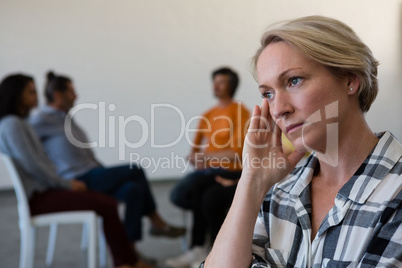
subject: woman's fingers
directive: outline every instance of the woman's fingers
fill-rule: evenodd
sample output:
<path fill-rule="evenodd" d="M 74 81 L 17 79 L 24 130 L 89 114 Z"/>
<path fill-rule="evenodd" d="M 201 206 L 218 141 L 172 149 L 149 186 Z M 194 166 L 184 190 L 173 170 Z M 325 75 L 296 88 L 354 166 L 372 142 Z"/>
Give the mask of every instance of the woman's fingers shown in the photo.
<path fill-rule="evenodd" d="M 269 130 L 270 128 L 270 122 L 269 118 L 270 118 L 269 112 L 269 108 L 268 101 L 265 99 L 263 99 L 261 106 L 261 113 L 259 125 L 261 130 L 262 129 Z"/>
<path fill-rule="evenodd" d="M 261 113 L 261 111 L 260 107 L 256 105 L 253 110 L 253 112 L 249 128 L 249 131 L 254 132 L 255 132 L 259 129 L 259 125 Z"/>
<path fill-rule="evenodd" d="M 255 106 L 253 112 L 249 128 L 249 131 L 256 132 L 259 130 L 275 131 L 271 128 L 275 125 L 269 112 L 269 106 L 268 101 L 264 98 L 261 105 L 261 109 L 259 106 Z"/>

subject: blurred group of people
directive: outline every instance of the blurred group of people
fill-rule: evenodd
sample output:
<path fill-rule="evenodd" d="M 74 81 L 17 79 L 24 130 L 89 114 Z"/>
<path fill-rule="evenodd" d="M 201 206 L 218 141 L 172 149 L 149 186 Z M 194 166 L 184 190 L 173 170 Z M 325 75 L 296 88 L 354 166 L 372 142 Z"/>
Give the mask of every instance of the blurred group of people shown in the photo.
<path fill-rule="evenodd" d="M 0 150 L 11 156 L 17 167 L 28 196 L 32 215 L 59 211 L 80 210 L 93 210 L 104 218 L 104 232 L 116 267 L 152 267 L 155 263 L 135 250 L 135 242 L 142 240 L 142 217 L 146 216 L 151 222 L 150 235 L 174 238 L 185 235 L 186 229 L 168 224 L 158 213 L 152 191 L 143 168 L 138 165 L 130 166 L 126 165 L 106 167 L 97 159 L 91 149 L 75 146 L 69 140 L 65 131 L 65 119 L 70 120 L 69 130 L 76 140 L 83 143 L 88 143 L 86 132 L 68 115 L 75 103 L 77 95 L 72 78 L 48 72 L 44 93 L 46 104 L 36 109 L 38 102 L 36 86 L 32 77 L 25 74 L 15 74 L 5 77 L 0 85 Z M 177 183 L 171 194 L 171 199 L 174 204 L 183 209 L 192 211 L 193 223 L 190 249 L 181 256 L 168 259 L 167 264 L 171 267 L 179 267 L 198 266 L 205 257 L 223 222 L 232 200 L 241 171 L 242 148 L 250 113 L 244 105 L 234 100 L 239 81 L 238 74 L 229 68 L 221 68 L 212 72 L 213 92 L 219 103 L 203 115 L 188 159 L 194 166 L 196 170 Z M 121 223 L 117 214 L 117 202 L 125 203 L 124 219 Z"/>

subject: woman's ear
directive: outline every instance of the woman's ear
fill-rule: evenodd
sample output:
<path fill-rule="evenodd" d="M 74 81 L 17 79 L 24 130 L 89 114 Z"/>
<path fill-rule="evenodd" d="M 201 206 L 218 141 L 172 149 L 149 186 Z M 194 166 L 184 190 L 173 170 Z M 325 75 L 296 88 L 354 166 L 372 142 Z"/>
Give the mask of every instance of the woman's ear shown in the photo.
<path fill-rule="evenodd" d="M 360 84 L 360 79 L 357 75 L 353 73 L 349 73 L 347 76 L 348 80 L 348 85 L 347 83 L 348 91 L 349 95 L 353 95 L 359 92 Z"/>

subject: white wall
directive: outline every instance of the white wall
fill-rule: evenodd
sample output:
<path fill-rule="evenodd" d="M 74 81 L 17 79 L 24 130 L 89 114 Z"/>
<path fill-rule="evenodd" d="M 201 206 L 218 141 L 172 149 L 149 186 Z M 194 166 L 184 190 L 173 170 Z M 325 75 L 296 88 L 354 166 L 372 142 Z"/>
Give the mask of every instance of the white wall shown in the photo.
<path fill-rule="evenodd" d="M 316 14 L 331 16 L 349 24 L 368 45 L 381 64 L 379 69 L 380 93 L 367 118 L 374 131 L 389 129 L 402 141 L 401 107 L 402 95 L 402 0 L 343 0 L 333 1 L 313 0 L 309 1 L 289 0 L 208 1 L 164 0 L 119 0 L 113 1 L 95 0 L 0 0 L 0 73 L 2 77 L 10 73 L 19 71 L 34 75 L 38 89 L 42 92 L 45 72 L 50 69 L 73 77 L 79 96 L 78 103 L 97 103 L 116 104 L 116 111 L 106 111 L 106 116 L 125 116 L 138 115 L 150 124 L 151 104 L 166 103 L 177 106 L 184 114 L 186 120 L 204 111 L 215 102 L 210 93 L 210 71 L 219 66 L 229 64 L 241 74 L 241 84 L 237 97 L 250 107 L 261 102 L 257 86 L 250 73 L 250 59 L 258 46 L 260 37 L 265 27 L 275 21 Z M 151 149 L 149 136 L 146 144 L 136 149 L 127 149 L 125 161 L 118 161 L 118 148 L 110 148 L 108 141 L 105 148 L 95 148 L 96 154 L 106 165 L 128 162 L 129 153 L 137 152 L 143 158 L 169 157 L 171 152 L 182 157 L 188 153 L 189 146 L 184 137 L 174 147 L 162 149 Z M 159 144 L 172 142 L 180 135 L 180 115 L 172 109 L 157 109 L 155 124 L 155 141 Z M 98 139 L 98 112 L 88 109 L 77 113 L 77 119 L 94 142 Z M 181 177 L 181 169 L 160 169 L 152 174 L 152 167 L 146 170 L 150 178 Z M 140 124 L 133 122 L 126 127 L 126 137 L 133 142 L 139 141 L 142 135 Z"/>

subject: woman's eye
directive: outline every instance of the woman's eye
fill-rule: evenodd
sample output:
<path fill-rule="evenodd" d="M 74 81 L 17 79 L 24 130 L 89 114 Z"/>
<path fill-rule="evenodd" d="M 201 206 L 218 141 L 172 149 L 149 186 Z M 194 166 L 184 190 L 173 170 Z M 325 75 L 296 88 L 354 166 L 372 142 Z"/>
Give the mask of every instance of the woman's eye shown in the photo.
<path fill-rule="evenodd" d="M 266 98 L 266 99 L 270 100 L 274 97 L 274 93 L 269 91 L 268 91 L 266 92 L 265 92 L 262 94 L 261 95 L 262 98 Z"/>
<path fill-rule="evenodd" d="M 302 78 L 298 77 L 293 77 L 289 79 L 289 85 L 291 86 L 295 86 L 299 84 L 302 80 Z"/>

